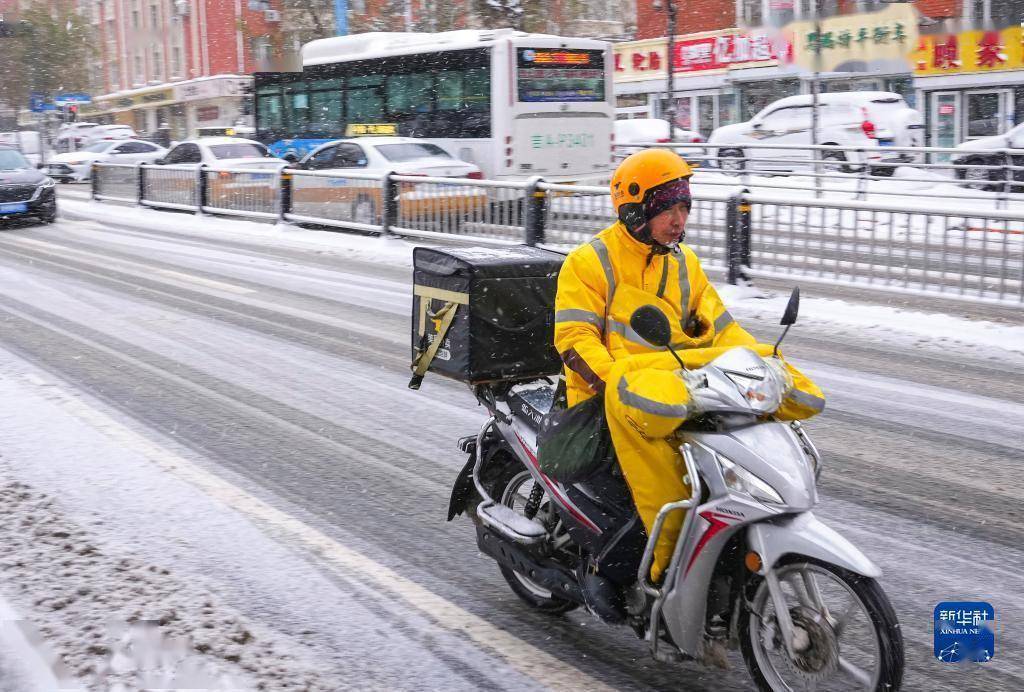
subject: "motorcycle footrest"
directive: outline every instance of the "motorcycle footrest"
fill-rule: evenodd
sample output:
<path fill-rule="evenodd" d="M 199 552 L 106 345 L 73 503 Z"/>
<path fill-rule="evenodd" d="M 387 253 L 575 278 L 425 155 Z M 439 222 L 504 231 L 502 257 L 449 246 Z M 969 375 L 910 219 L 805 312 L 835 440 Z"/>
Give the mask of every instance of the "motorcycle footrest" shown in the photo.
<path fill-rule="evenodd" d="M 482 523 L 510 540 L 526 545 L 535 543 L 543 539 L 547 534 L 547 529 L 540 522 L 529 519 L 504 505 L 484 502 L 478 506 L 477 513 Z"/>

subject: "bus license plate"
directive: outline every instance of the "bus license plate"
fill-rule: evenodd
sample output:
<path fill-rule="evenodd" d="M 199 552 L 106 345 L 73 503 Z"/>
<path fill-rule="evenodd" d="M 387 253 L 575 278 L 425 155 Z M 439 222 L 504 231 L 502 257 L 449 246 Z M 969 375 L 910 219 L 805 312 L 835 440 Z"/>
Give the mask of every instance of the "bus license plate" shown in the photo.
<path fill-rule="evenodd" d="M 15 213 L 24 212 L 28 210 L 27 204 L 23 203 L 10 203 L 6 204 L 0 204 L 0 213 Z"/>

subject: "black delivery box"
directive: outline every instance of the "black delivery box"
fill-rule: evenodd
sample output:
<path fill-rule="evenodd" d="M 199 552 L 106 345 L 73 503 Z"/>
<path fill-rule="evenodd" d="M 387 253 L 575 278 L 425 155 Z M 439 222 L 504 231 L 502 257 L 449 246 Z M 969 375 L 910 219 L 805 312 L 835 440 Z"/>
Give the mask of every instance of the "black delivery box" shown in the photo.
<path fill-rule="evenodd" d="M 414 289 L 412 315 L 413 378 L 409 386 L 416 389 L 427 370 L 471 384 L 555 375 L 561 371 L 561 360 L 553 345 L 554 307 L 558 273 L 565 256 L 561 254 L 529 246 L 513 246 L 504 248 L 472 247 L 443 249 L 420 247 L 414 250 Z"/>

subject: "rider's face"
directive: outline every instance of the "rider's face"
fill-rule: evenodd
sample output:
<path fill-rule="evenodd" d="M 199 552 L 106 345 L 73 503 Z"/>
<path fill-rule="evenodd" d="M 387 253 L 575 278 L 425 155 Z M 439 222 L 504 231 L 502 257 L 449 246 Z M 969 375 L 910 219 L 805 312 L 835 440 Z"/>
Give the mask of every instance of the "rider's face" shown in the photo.
<path fill-rule="evenodd" d="M 659 244 L 668 246 L 680 242 L 689 213 L 685 203 L 681 202 L 660 213 L 649 221 L 649 228 L 652 238 Z"/>

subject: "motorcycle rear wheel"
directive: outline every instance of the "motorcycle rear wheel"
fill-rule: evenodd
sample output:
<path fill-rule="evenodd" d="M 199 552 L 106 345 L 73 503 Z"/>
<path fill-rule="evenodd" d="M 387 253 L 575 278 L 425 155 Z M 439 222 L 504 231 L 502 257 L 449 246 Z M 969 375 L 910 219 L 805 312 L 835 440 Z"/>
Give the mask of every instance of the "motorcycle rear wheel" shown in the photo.
<path fill-rule="evenodd" d="M 799 556 L 775 567 L 794 621 L 804 623 L 813 645 L 800 662 L 793 662 L 786 653 L 774 621 L 774 609 L 765 581 L 759 577 L 749 585 L 752 596 L 740 616 L 740 641 L 743 655 L 751 676 L 761 692 L 777 692 L 793 690 L 864 690 L 870 692 L 894 692 L 900 689 L 904 667 L 903 640 L 895 612 L 878 582 L 825 562 Z M 850 645 L 850 630 L 872 650 L 868 653 Z"/>
<path fill-rule="evenodd" d="M 578 607 L 577 603 L 557 596 L 524 575 L 503 566 L 499 566 L 502 575 L 514 593 L 522 600 L 535 609 L 550 614 L 559 614 L 568 612 Z M 527 469 L 517 462 L 513 462 L 506 465 L 496 483 L 492 495 L 502 503 L 522 514 L 535 482 Z M 537 518 L 545 511 L 554 511 L 546 492 L 541 500 Z"/>

